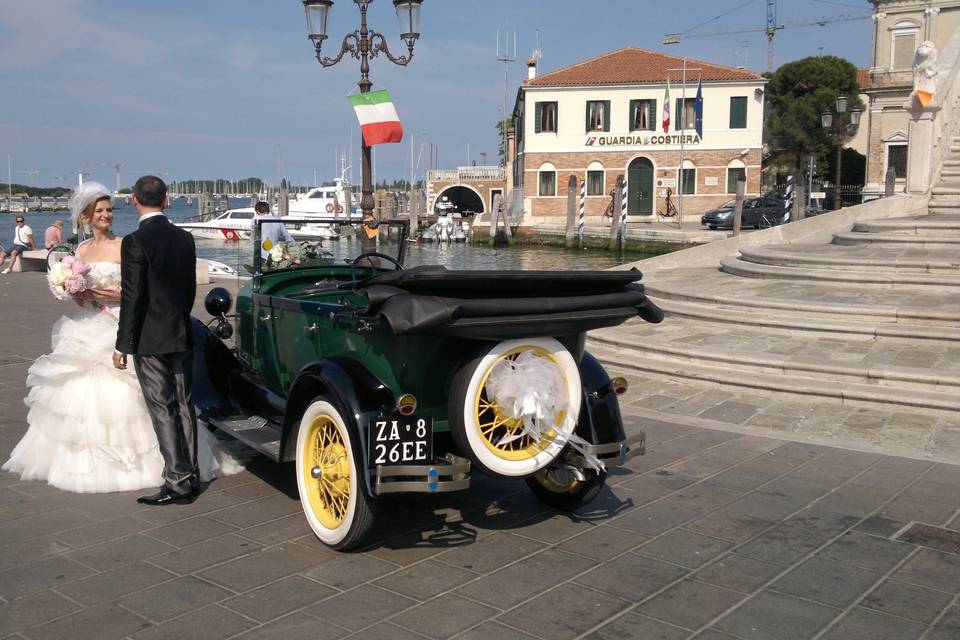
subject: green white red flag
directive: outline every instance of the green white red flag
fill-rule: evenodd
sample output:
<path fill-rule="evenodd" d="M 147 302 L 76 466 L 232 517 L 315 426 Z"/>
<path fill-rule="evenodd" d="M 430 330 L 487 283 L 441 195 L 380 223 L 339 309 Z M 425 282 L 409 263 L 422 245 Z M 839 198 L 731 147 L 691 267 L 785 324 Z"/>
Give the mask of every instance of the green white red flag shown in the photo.
<path fill-rule="evenodd" d="M 347 96 L 353 106 L 360 124 L 365 144 L 369 146 L 380 144 L 401 142 L 403 137 L 403 128 L 394 105 L 387 90 L 379 90 L 370 92 Z"/>
<path fill-rule="evenodd" d="M 668 134 L 670 123 L 670 87 L 669 76 L 667 79 L 665 94 L 663 103 L 662 120 L 662 126 L 664 134 Z"/>

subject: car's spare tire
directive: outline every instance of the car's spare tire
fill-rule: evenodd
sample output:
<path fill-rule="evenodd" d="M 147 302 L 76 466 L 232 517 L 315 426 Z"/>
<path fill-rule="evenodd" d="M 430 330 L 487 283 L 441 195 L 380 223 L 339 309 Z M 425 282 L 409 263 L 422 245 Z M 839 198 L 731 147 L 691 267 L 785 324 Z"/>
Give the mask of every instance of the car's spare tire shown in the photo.
<path fill-rule="evenodd" d="M 564 346 L 553 338 L 532 338 L 498 342 L 485 354 L 464 365 L 454 376 L 449 393 L 449 415 L 451 435 L 459 450 L 484 472 L 494 476 L 515 478 L 529 476 L 550 464 L 563 449 L 575 428 L 581 404 L 582 389 L 577 364 Z"/>

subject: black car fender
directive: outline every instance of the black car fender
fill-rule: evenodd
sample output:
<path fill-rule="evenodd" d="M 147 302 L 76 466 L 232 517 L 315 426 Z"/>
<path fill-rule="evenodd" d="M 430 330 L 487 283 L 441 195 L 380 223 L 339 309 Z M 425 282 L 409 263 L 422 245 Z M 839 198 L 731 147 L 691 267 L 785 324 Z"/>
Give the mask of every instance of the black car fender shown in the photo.
<path fill-rule="evenodd" d="M 301 416 L 312 401 L 321 394 L 330 397 L 343 415 L 352 436 L 355 460 L 365 469 L 368 457 L 367 444 L 364 430 L 370 421 L 393 409 L 395 402 L 392 393 L 387 386 L 356 360 L 345 358 L 332 358 L 310 362 L 300 370 L 290 387 L 283 422 L 283 432 L 281 442 L 282 460 L 295 460 L 297 438 Z M 372 496 L 369 474 L 363 473 L 366 491 Z"/>
<path fill-rule="evenodd" d="M 583 395 L 580 413 L 575 433 L 592 444 L 606 444 L 620 442 L 625 439 L 622 418 L 616 393 L 611 388 L 611 379 L 604 368 L 597 359 L 588 352 L 584 352 L 579 365 Z"/>
<path fill-rule="evenodd" d="M 198 414 L 210 414 L 229 415 L 235 411 L 236 404 L 230 392 L 229 378 L 233 372 L 242 367 L 227 345 L 210 331 L 204 323 L 195 317 L 191 317 L 192 330 L 194 339 L 193 354 L 193 367 L 192 398 Z"/>

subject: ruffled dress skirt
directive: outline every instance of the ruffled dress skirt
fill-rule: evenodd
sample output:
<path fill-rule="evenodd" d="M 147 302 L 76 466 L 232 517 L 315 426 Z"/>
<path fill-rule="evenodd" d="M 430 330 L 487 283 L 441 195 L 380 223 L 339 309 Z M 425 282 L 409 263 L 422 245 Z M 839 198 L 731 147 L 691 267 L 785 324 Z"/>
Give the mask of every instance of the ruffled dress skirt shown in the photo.
<path fill-rule="evenodd" d="M 52 334 L 52 352 L 37 359 L 29 369 L 27 381 L 28 430 L 2 468 L 20 474 L 23 480 L 42 480 L 63 490 L 88 493 L 99 492 L 129 491 L 162 486 L 163 461 L 156 437 L 134 370 L 113 368 L 111 359 L 118 321 L 110 312 L 82 309 L 76 318 L 63 317 L 55 324 Z M 220 449 L 216 437 L 203 426 L 198 426 L 198 462 L 202 481 L 241 471 L 243 466 Z"/>

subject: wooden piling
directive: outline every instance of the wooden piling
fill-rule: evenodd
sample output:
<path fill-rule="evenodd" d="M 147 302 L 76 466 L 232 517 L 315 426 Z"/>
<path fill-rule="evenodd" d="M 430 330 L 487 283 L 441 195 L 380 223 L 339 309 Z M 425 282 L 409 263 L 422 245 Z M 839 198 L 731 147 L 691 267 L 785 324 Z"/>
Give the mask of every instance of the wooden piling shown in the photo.
<path fill-rule="evenodd" d="M 616 251 L 618 247 L 619 235 L 621 222 L 620 218 L 620 214 L 623 204 L 623 175 L 619 175 L 617 179 L 614 195 L 614 204 L 611 219 L 608 243 L 608 249 L 611 251 Z"/>
<path fill-rule="evenodd" d="M 570 175 L 568 180 L 567 193 L 567 216 L 565 234 L 565 247 L 570 248 L 575 247 L 575 238 L 577 215 L 577 204 L 576 195 L 577 181 L 576 176 Z"/>

